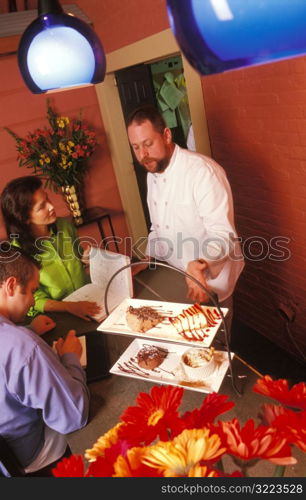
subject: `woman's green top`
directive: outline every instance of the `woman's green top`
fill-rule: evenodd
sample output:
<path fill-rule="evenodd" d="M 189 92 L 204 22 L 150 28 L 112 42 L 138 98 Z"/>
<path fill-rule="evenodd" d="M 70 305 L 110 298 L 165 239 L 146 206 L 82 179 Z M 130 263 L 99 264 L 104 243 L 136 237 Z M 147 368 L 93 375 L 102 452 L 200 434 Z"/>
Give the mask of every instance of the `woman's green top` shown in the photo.
<path fill-rule="evenodd" d="M 58 218 L 56 222 L 57 232 L 51 230 L 50 234 L 50 238 L 41 240 L 41 245 L 43 249 L 42 253 L 38 253 L 35 257 L 41 263 L 39 289 L 34 293 L 35 305 L 28 312 L 28 316 L 34 316 L 44 311 L 45 302 L 49 299 L 56 300 L 61 300 L 68 295 L 88 282 L 84 267 L 80 259 L 81 253 L 77 232 L 73 224 L 66 219 L 62 218 Z"/>

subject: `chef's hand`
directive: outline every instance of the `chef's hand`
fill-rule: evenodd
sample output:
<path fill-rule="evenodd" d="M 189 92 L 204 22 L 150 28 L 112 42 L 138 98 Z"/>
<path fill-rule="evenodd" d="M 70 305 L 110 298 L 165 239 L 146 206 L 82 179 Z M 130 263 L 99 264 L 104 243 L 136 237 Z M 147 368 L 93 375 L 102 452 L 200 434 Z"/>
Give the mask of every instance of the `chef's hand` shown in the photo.
<path fill-rule="evenodd" d="M 206 288 L 208 288 L 206 280 L 204 275 L 204 271 L 208 268 L 208 264 L 204 260 L 200 259 L 199 260 L 195 260 L 188 263 L 186 272 L 195 278 Z M 194 281 L 189 278 L 186 278 L 187 288 L 188 286 L 188 292 L 187 297 L 191 299 L 194 302 L 204 303 L 209 301 L 209 296 L 205 293 L 203 289 L 198 286 Z"/>
<path fill-rule="evenodd" d="M 134 276 L 147 268 L 150 262 L 150 257 L 146 257 L 140 261 L 138 265 L 132 266 L 131 270 L 132 274 L 132 276 Z"/>
<path fill-rule="evenodd" d="M 42 335 L 47 332 L 54 328 L 56 324 L 52 319 L 45 315 L 40 315 L 36 317 L 35 317 L 30 324 L 31 329 L 36 333 L 39 335 Z"/>
<path fill-rule="evenodd" d="M 82 301 L 74 302 L 64 301 L 63 304 L 65 304 L 65 311 L 70 313 L 83 319 L 87 321 L 90 321 L 92 317 L 100 313 L 101 309 L 99 305 L 95 302 L 86 301 Z"/>
<path fill-rule="evenodd" d="M 76 336 L 76 334 L 75 330 L 70 330 L 67 335 L 65 339 L 61 338 L 55 343 L 55 346 L 58 353 L 61 356 L 66 353 L 73 353 L 77 355 L 80 360 L 82 353 L 82 346 L 79 340 Z"/>

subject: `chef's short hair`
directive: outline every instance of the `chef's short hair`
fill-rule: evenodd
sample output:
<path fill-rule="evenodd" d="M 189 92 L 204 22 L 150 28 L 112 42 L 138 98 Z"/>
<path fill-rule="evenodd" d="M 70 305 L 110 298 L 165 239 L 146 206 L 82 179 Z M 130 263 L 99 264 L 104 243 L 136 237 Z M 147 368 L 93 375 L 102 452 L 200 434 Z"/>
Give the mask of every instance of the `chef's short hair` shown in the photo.
<path fill-rule="evenodd" d="M 129 116 L 127 120 L 127 127 L 129 127 L 132 123 L 136 123 L 138 125 L 142 124 L 143 122 L 147 120 L 151 122 L 155 130 L 161 134 L 163 134 L 164 130 L 166 127 L 166 123 L 161 113 L 154 106 L 150 105 L 144 105 L 139 107 L 132 112 Z"/>

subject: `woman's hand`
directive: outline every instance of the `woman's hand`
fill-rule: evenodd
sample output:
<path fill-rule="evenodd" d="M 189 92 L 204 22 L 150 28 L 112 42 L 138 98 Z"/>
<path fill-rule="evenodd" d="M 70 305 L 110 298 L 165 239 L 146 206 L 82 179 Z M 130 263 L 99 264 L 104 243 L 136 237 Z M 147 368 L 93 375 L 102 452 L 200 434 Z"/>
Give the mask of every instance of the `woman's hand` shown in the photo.
<path fill-rule="evenodd" d="M 34 318 L 30 324 L 30 326 L 33 331 L 39 335 L 42 335 L 47 332 L 54 328 L 56 324 L 52 319 L 45 315 L 40 315 L 35 318 Z"/>
<path fill-rule="evenodd" d="M 91 249 L 91 245 L 87 244 L 83 246 L 83 251 L 81 259 L 81 262 L 87 267 L 89 266 L 90 256 Z"/>
<path fill-rule="evenodd" d="M 91 317 L 98 315 L 101 311 L 100 305 L 99 307 L 96 302 L 85 301 L 81 301 L 75 302 L 64 301 L 63 304 L 65 305 L 65 309 L 66 311 L 87 321 L 91 321 L 90 320 Z"/>
<path fill-rule="evenodd" d="M 186 272 L 195 278 L 206 288 L 208 288 L 204 275 L 204 271 L 208 268 L 208 264 L 203 260 L 195 260 L 188 263 Z M 188 286 L 188 292 L 187 296 L 194 302 L 208 302 L 209 298 L 202 288 L 201 288 L 192 280 L 186 277 L 187 288 Z"/>

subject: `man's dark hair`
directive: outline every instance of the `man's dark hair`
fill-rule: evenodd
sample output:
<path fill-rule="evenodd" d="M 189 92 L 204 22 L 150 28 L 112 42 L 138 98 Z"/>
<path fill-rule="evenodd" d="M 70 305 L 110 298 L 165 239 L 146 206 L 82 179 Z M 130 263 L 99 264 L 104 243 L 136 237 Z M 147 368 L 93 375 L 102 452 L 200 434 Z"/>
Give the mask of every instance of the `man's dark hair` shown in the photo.
<path fill-rule="evenodd" d="M 129 127 L 132 123 L 136 123 L 138 125 L 142 124 L 143 122 L 147 120 L 151 122 L 155 130 L 161 134 L 163 134 L 164 130 L 166 127 L 166 123 L 163 117 L 159 111 L 155 107 L 151 105 L 144 105 L 134 110 L 129 116 L 127 120 L 127 127 Z"/>
<path fill-rule="evenodd" d="M 34 272 L 34 268 L 40 269 L 40 263 L 22 250 L 13 246 L 7 242 L 2 242 L 0 245 L 0 287 L 9 277 L 14 276 L 21 287 L 23 292 L 25 290 L 27 285 L 33 276 Z"/>
<path fill-rule="evenodd" d="M 37 252 L 35 245 L 35 238 L 31 233 L 28 221 L 33 204 L 33 196 L 36 191 L 42 187 L 42 182 L 38 176 L 25 176 L 14 179 L 7 184 L 1 195 L 1 208 L 7 233 L 7 237 L 11 239 L 13 235 L 18 235 L 16 238 L 21 247 L 28 253 L 33 254 Z"/>

